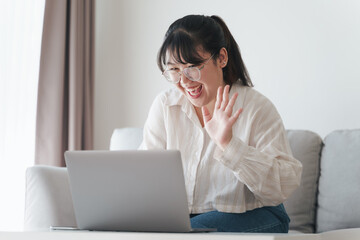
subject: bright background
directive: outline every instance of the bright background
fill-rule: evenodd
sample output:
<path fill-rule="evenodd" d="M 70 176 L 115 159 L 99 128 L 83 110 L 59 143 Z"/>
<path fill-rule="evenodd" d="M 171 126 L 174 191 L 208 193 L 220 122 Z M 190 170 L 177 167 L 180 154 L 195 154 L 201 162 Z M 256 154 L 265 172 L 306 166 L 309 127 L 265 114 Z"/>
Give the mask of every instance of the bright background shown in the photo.
<path fill-rule="evenodd" d="M 41 0 L 32 1 L 26 0 L 0 0 L 0 167 L 0 231 L 11 230 L 21 230 L 23 226 L 25 199 L 25 168 L 34 164 L 34 157 L 35 127 L 36 113 L 37 88 L 39 69 L 41 39 L 43 20 L 44 5 L 45 1 Z"/>
<path fill-rule="evenodd" d="M 96 8 L 97 14 L 96 27 L 95 128 L 95 148 L 100 149 L 108 149 L 111 134 L 114 128 L 132 126 L 141 127 L 146 119 L 150 105 L 157 93 L 170 86 L 161 76 L 156 64 L 156 56 L 168 26 L 177 19 L 191 13 L 222 16 L 239 45 L 246 65 L 256 89 L 265 95 L 275 104 L 283 119 L 286 129 L 307 129 L 315 132 L 323 137 L 335 129 L 360 128 L 360 1 L 356 0 L 245 0 L 225 0 L 219 1 L 199 0 L 195 1 L 191 0 L 174 1 L 168 0 L 108 0 L 97 1 Z"/>
<path fill-rule="evenodd" d="M 108 149 L 111 134 L 114 128 L 131 126 L 142 127 L 147 116 L 148 110 L 156 94 L 170 86 L 162 77 L 156 65 L 156 56 L 168 26 L 177 19 L 191 13 L 222 16 L 239 44 L 244 59 L 256 88 L 274 102 L 283 118 L 285 127 L 289 129 L 306 129 L 317 132 L 323 137 L 333 130 L 348 128 L 360 128 L 360 0 L 221 0 L 185 0 L 181 1 L 165 0 L 96 0 L 95 119 L 95 149 Z M 0 231 L 22 229 L 24 210 L 25 169 L 34 163 L 34 151 L 37 83 L 38 79 L 44 0 L 0 0 L 0 202 Z"/>

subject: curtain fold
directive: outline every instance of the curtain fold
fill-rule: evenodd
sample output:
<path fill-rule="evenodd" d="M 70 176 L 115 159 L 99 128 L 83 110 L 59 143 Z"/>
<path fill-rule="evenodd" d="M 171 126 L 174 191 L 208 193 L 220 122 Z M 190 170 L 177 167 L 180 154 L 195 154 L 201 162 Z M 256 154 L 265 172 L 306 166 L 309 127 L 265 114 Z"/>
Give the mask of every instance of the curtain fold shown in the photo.
<path fill-rule="evenodd" d="M 65 166 L 64 151 L 69 150 L 88 150 L 93 148 L 93 94 L 94 30 L 94 0 L 46 0 L 41 51 L 38 93 L 36 129 L 35 164 L 59 166 Z"/>

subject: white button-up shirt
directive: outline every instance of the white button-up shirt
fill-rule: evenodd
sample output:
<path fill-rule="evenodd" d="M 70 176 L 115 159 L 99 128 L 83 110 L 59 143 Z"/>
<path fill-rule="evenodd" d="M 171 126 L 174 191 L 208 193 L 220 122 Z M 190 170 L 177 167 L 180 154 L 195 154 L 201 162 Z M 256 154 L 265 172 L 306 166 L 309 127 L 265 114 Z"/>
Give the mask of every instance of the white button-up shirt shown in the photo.
<path fill-rule="evenodd" d="M 234 106 L 234 111 L 243 107 L 242 112 L 233 127 L 233 138 L 223 152 L 211 139 L 201 124 L 193 106 L 181 92 L 174 88 L 165 91 L 158 95 L 154 101 L 149 112 L 148 118 L 145 124 L 143 141 L 139 149 L 178 149 L 181 153 L 190 213 L 201 213 L 216 210 L 223 212 L 231 212 L 238 213 L 264 206 L 274 206 L 283 202 L 300 183 L 302 168 L 301 162 L 293 158 L 282 121 L 275 107 L 268 99 L 252 88 L 233 84 L 230 93 L 230 97 L 236 92 L 240 93 Z"/>

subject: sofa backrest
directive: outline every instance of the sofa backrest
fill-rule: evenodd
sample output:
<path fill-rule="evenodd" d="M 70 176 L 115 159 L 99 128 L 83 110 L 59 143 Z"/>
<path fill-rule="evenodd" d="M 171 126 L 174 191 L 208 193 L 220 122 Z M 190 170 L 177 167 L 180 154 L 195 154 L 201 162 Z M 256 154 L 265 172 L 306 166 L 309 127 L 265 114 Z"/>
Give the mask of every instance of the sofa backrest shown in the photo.
<path fill-rule="evenodd" d="M 360 228 L 360 128 L 353 130 L 341 130 L 335 131 L 326 136 L 324 140 L 324 146 L 322 152 L 318 199 L 316 231 L 321 232 L 332 230 L 348 228 Z"/>
<path fill-rule="evenodd" d="M 118 128 L 114 130 L 110 140 L 110 150 L 126 150 L 137 149 L 140 144 L 141 144 L 143 136 L 143 129 L 141 128 L 136 128 L 132 127 L 134 128 Z"/>
<path fill-rule="evenodd" d="M 300 130 L 287 130 L 287 134 L 292 152 L 294 157 L 302 163 L 303 167 L 302 177 L 300 185 L 288 199 L 284 203 L 286 209 L 291 220 L 290 223 L 290 229 L 306 233 L 315 233 L 317 192 L 320 167 L 320 156 L 323 143 L 321 137 L 317 134 L 310 131 Z"/>

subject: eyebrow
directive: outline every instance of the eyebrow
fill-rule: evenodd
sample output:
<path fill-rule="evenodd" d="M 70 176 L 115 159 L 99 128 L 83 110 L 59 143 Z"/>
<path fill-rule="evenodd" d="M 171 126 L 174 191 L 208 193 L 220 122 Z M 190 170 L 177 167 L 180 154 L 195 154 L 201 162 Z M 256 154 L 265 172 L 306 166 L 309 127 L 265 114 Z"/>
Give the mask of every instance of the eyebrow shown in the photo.
<path fill-rule="evenodd" d="M 170 65 L 174 66 L 181 65 L 188 65 L 186 64 L 193 65 L 198 65 L 196 64 L 188 63 L 184 64 L 180 63 L 176 63 L 168 61 L 166 64 L 166 66 Z"/>

